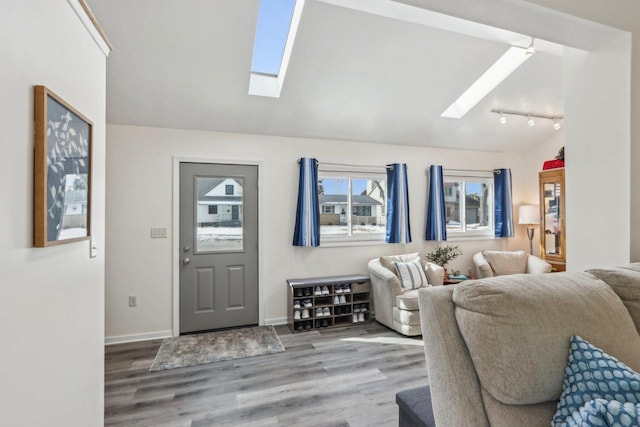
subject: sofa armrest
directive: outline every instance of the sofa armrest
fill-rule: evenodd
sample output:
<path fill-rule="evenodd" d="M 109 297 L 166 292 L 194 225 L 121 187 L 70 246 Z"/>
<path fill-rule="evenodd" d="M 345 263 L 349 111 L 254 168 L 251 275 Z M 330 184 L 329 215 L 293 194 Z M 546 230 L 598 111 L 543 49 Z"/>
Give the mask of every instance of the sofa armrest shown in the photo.
<path fill-rule="evenodd" d="M 427 277 L 429 285 L 436 286 L 443 285 L 444 279 L 444 268 L 434 263 L 427 262 L 425 266 L 425 273 Z M 432 272 L 428 272 L 429 268 L 431 268 Z"/>
<path fill-rule="evenodd" d="M 489 423 L 484 408 L 479 381 L 470 355 L 463 337 L 458 327 L 455 315 L 455 305 L 452 298 L 455 286 L 439 286 L 420 289 L 419 294 L 420 315 L 426 362 L 429 379 L 434 419 L 439 426 L 473 427 L 488 427 Z"/>
<path fill-rule="evenodd" d="M 386 268 L 381 265 L 379 259 L 373 259 L 368 264 L 372 289 L 375 318 L 381 323 L 389 327 L 393 327 L 393 308 L 396 304 L 396 296 L 402 294 L 403 291 L 398 277 Z"/>
<path fill-rule="evenodd" d="M 550 273 L 552 270 L 552 265 L 541 259 L 530 254 L 527 258 L 527 263 L 526 272 L 530 274 L 537 274 Z"/>
<path fill-rule="evenodd" d="M 476 271 L 476 278 L 480 279 L 481 278 L 494 277 L 493 271 L 491 267 L 487 261 L 484 257 L 480 251 L 473 256 L 473 260 Z"/>

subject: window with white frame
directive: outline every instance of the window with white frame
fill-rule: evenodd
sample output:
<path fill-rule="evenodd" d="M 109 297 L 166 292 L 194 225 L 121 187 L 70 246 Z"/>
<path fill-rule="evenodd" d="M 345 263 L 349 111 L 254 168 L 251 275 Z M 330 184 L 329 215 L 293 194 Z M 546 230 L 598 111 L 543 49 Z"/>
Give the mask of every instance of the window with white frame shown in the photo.
<path fill-rule="evenodd" d="M 457 237 L 494 236 L 494 181 L 492 172 L 443 170 L 447 236 L 453 238 Z"/>
<path fill-rule="evenodd" d="M 320 211 L 320 227 L 321 239 L 322 243 L 357 241 L 384 241 L 386 230 L 386 174 L 379 173 L 326 170 L 319 170 L 318 188 Z"/>

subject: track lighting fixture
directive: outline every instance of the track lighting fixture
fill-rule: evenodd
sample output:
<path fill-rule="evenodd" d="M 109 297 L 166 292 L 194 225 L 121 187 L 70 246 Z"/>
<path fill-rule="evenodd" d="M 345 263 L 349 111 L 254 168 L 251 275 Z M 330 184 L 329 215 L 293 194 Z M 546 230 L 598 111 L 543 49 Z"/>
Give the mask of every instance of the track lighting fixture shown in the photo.
<path fill-rule="evenodd" d="M 525 54 L 528 56 L 532 56 L 535 52 L 534 39 L 533 37 L 530 44 L 527 48 Z"/>
<path fill-rule="evenodd" d="M 561 125 L 560 121 L 564 119 L 564 115 L 553 115 L 553 116 L 541 114 L 524 112 L 509 110 L 496 109 L 492 109 L 491 112 L 499 114 L 499 119 L 501 124 L 507 123 L 507 119 L 506 115 L 510 115 L 527 117 L 527 124 L 530 126 L 534 126 L 535 122 L 534 118 L 541 119 L 545 119 L 553 121 L 553 127 L 556 131 L 561 129 Z"/>

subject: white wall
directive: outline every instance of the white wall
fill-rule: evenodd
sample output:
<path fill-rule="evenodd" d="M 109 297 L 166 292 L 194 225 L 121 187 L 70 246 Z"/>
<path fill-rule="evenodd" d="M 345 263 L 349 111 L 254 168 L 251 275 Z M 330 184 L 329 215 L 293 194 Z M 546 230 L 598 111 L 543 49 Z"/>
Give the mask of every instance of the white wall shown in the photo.
<path fill-rule="evenodd" d="M 0 352 L 0 424 L 7 426 L 101 426 L 103 421 L 104 264 L 105 112 L 106 65 L 104 56 L 65 0 L 25 0 L 2 3 L 0 15 L 0 100 L 0 118 L 0 181 L 5 184 L 4 200 L 0 205 L 0 321 L 2 327 L 2 348 Z M 99 242 L 98 258 L 89 259 L 89 241 L 44 248 L 32 248 L 33 146 L 33 88 L 35 84 L 44 84 L 93 121 L 93 204 L 92 229 Z"/>
<path fill-rule="evenodd" d="M 223 161 L 228 159 L 261 162 L 262 227 L 260 233 L 262 268 L 260 278 L 265 323 L 280 323 L 286 320 L 286 279 L 353 273 L 368 274 L 366 265 L 369 259 L 387 254 L 429 251 L 436 244 L 424 241 L 426 201 L 426 172 L 429 164 L 440 164 L 453 169 L 490 169 L 509 166 L 513 173 L 514 195 L 517 202 L 526 180 L 520 172 L 521 156 L 513 154 L 470 152 L 342 141 L 333 141 L 109 125 L 107 129 L 108 146 L 107 151 L 107 234 L 106 336 L 113 341 L 170 334 L 172 326 L 172 239 L 150 239 L 150 227 L 166 227 L 172 236 L 172 157 L 194 158 Z M 321 162 L 330 162 L 382 166 L 389 163 L 404 162 L 408 163 L 412 231 L 413 243 L 406 245 L 387 245 L 322 248 L 298 248 L 292 246 L 298 179 L 297 159 L 303 156 L 317 157 Z M 525 238 L 519 246 L 513 244 L 514 238 L 459 243 L 465 255 L 452 262 L 449 267 L 466 273 L 471 266 L 471 257 L 476 251 L 487 248 L 503 249 L 508 247 L 529 248 Z M 128 308 L 128 295 L 138 295 L 138 307 Z M 524 235 L 526 229 L 517 226 L 517 233 Z"/>

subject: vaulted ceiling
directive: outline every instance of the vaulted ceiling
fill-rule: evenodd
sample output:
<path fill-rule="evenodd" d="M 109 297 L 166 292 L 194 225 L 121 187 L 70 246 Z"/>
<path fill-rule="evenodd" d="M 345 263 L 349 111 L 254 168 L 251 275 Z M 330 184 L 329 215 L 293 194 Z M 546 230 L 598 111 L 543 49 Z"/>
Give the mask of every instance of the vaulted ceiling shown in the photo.
<path fill-rule="evenodd" d="M 247 94 L 259 0 L 88 0 L 90 5 L 115 47 L 107 62 L 107 123 L 358 141 L 479 150 L 521 152 L 557 133 L 548 120 L 531 127 L 526 125 L 526 118 L 513 117 L 503 126 L 491 109 L 506 109 L 550 115 L 563 114 L 562 49 L 551 52 L 541 49 L 461 119 L 440 118 L 440 114 L 472 83 L 510 47 L 507 41 L 424 25 L 343 6 L 353 3 L 345 0 L 306 0 L 280 98 L 259 97 Z M 401 13 L 412 16 L 425 12 L 390 0 L 378 0 L 404 8 Z"/>

